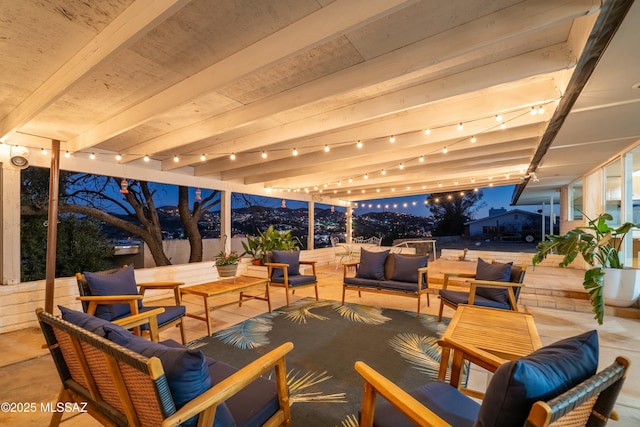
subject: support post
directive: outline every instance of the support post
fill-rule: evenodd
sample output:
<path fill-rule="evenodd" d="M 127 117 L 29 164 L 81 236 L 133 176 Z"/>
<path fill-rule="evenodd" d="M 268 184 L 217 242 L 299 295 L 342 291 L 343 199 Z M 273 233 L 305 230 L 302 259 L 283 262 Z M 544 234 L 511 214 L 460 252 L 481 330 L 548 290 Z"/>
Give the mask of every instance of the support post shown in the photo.
<path fill-rule="evenodd" d="M 52 140 L 49 191 L 48 219 L 47 238 L 46 266 L 45 285 L 45 311 L 53 314 L 56 262 L 57 238 L 58 208 L 59 178 L 59 158 L 60 140 Z"/>

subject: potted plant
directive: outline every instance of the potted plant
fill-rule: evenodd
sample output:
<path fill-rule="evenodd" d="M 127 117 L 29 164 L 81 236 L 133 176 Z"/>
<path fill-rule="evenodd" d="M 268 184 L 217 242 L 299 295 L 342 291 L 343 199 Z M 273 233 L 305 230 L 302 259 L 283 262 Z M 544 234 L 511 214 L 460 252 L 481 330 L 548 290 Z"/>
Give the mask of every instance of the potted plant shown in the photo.
<path fill-rule="evenodd" d="M 242 257 L 235 251 L 227 253 L 222 249 L 215 257 L 215 265 L 217 270 L 220 277 L 232 277 L 236 274 L 238 265 Z"/>
<path fill-rule="evenodd" d="M 264 232 L 259 231 L 260 249 L 263 255 L 263 259 L 268 258 L 272 250 L 288 250 L 292 251 L 299 250 L 299 241 L 291 235 L 290 230 L 280 231 L 276 230 L 274 226 L 270 225 Z"/>
<path fill-rule="evenodd" d="M 619 289 L 630 288 L 631 300 L 626 306 L 633 304 L 638 297 L 640 290 L 636 277 L 637 269 L 623 269 L 623 265 L 620 259 L 619 251 L 622 243 L 628 232 L 640 225 L 627 222 L 616 228 L 611 227 L 605 222 L 614 219 L 609 213 L 602 213 L 594 221 L 587 217 L 589 224 L 571 230 L 564 235 L 548 235 L 548 240 L 541 241 L 538 245 L 532 261 L 534 266 L 540 263 L 552 252 L 565 256 L 559 264 L 562 268 L 572 263 L 579 253 L 583 256 L 584 261 L 592 267 L 585 272 L 583 286 L 589 293 L 593 310 L 598 323 L 602 324 L 604 313 L 605 300 L 612 305 L 624 305 L 613 297 L 610 302 L 605 293 Z M 625 273 L 629 274 L 628 282 L 622 277 Z M 613 279 L 622 279 L 617 284 Z"/>
<path fill-rule="evenodd" d="M 244 251 L 243 255 L 248 255 L 252 257 L 253 263 L 255 265 L 261 265 L 263 256 L 262 247 L 262 240 L 261 236 L 247 236 L 247 242 L 241 241 Z"/>

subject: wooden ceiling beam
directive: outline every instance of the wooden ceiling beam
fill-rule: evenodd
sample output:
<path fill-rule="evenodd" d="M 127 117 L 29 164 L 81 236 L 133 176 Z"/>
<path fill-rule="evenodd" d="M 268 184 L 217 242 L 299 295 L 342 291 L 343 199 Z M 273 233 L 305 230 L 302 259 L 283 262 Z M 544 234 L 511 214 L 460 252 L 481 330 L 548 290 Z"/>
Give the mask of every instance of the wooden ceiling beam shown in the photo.
<path fill-rule="evenodd" d="M 144 0 L 137 0 L 98 34 L 63 65 L 0 122 L 0 135 L 4 138 L 32 120 L 35 116 L 62 96 L 77 82 L 98 66 L 119 53 L 153 29 L 189 2 L 191 0 L 159 0 L 151 2 Z"/>

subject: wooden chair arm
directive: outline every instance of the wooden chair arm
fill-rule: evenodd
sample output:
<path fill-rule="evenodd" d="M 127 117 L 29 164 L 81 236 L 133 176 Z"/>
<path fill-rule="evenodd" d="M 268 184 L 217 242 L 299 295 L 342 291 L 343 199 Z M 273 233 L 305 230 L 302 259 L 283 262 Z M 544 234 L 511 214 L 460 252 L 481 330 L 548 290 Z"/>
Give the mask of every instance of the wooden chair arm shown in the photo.
<path fill-rule="evenodd" d="M 289 405 L 286 378 L 285 355 L 293 349 L 293 343 L 287 342 L 257 359 L 215 385 L 204 393 L 188 402 L 178 411 L 164 420 L 162 424 L 163 427 L 176 426 L 198 414 L 202 414 L 200 418 L 204 417 L 212 421 L 203 425 L 212 425 L 216 407 L 272 368 L 276 366 L 276 380 L 278 389 L 286 393 L 286 404 Z"/>
<path fill-rule="evenodd" d="M 477 286 L 484 287 L 498 288 L 517 287 L 524 287 L 524 284 L 515 282 L 490 281 L 486 280 L 472 280 L 468 282 Z"/>
<path fill-rule="evenodd" d="M 340 263 L 344 266 L 350 267 L 351 266 L 356 266 L 360 264 L 360 261 L 345 261 Z"/>
<path fill-rule="evenodd" d="M 317 262 L 318 261 L 308 260 L 301 260 L 300 259 L 299 264 L 311 265 L 315 265 Z"/>
<path fill-rule="evenodd" d="M 362 376 L 365 381 L 360 423 L 360 427 L 372 427 L 373 423 L 376 394 L 380 394 L 394 406 L 416 424 L 420 426 L 444 426 L 451 426 L 402 389 L 362 361 L 355 362 L 355 370 Z"/>
<path fill-rule="evenodd" d="M 162 281 L 160 282 L 154 282 L 138 283 L 137 286 L 142 289 L 172 289 L 179 288 L 180 286 L 185 284 L 185 282 L 173 281 Z"/>
<path fill-rule="evenodd" d="M 444 340 L 439 340 L 438 343 L 441 347 L 448 347 L 463 354 L 463 359 L 468 360 L 477 365 L 492 372 L 495 372 L 495 370 L 507 361 L 509 361 L 493 354 L 476 347 L 467 345 L 456 341 Z"/>
<path fill-rule="evenodd" d="M 443 284 L 442 289 L 445 290 L 447 289 L 449 278 L 455 277 L 456 278 L 475 278 L 476 274 L 474 273 L 461 273 L 463 272 L 455 273 L 445 272 L 444 275 Z"/>
<path fill-rule="evenodd" d="M 132 315 L 127 317 L 112 321 L 115 324 L 121 326 L 126 329 L 130 329 L 145 324 L 149 324 L 150 337 L 152 341 L 159 342 L 159 331 L 157 319 L 157 316 L 165 311 L 163 307 L 159 307 L 154 309 L 146 311 L 142 313 Z"/>
<path fill-rule="evenodd" d="M 289 264 L 284 263 L 280 263 L 266 262 L 268 263 L 264 263 L 264 265 L 269 267 L 276 268 L 281 268 L 285 269 L 285 268 L 289 267 Z"/>
<path fill-rule="evenodd" d="M 80 301 L 85 301 L 89 302 L 94 301 L 100 304 L 122 304 L 131 301 L 139 300 L 143 299 L 142 295 L 137 294 L 133 295 L 122 295 L 100 296 L 79 296 L 75 298 Z"/>

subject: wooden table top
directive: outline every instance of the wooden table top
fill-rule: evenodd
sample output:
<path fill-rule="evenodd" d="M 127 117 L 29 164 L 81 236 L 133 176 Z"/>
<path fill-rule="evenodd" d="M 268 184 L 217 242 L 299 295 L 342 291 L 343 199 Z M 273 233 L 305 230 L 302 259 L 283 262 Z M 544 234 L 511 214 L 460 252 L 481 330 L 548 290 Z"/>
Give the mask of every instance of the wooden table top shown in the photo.
<path fill-rule="evenodd" d="M 238 276 L 228 279 L 223 279 L 216 281 L 180 288 L 180 292 L 184 294 L 191 294 L 206 297 L 217 296 L 235 292 L 259 285 L 266 285 L 268 279 L 246 276 Z"/>
<path fill-rule="evenodd" d="M 486 351 L 504 359 L 511 360 L 527 355 L 541 347 L 540 339 L 532 315 L 529 313 L 467 305 L 460 305 L 443 336 L 443 340 L 463 343 Z"/>

